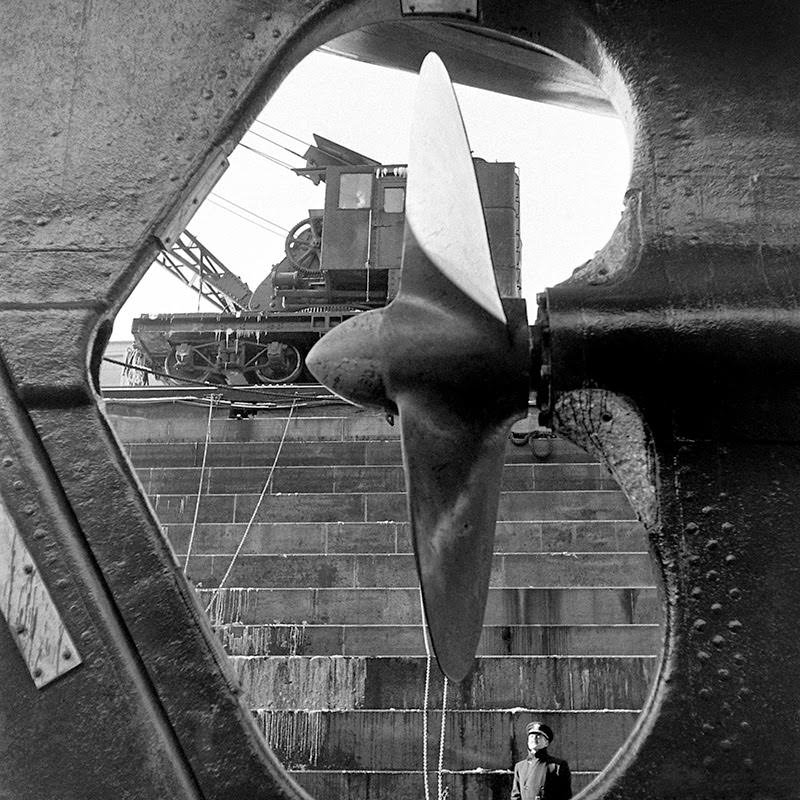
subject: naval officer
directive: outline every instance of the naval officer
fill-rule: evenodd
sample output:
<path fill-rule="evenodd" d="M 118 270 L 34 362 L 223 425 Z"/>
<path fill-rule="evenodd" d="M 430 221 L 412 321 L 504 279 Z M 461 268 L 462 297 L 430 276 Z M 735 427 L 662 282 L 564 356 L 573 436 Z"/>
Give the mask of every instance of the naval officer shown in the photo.
<path fill-rule="evenodd" d="M 570 768 L 566 761 L 550 755 L 547 748 L 553 739 L 553 731 L 548 725 L 532 721 L 527 727 L 527 744 L 529 753 L 527 758 L 515 764 L 513 786 L 510 800 L 569 800 L 572 796 Z"/>

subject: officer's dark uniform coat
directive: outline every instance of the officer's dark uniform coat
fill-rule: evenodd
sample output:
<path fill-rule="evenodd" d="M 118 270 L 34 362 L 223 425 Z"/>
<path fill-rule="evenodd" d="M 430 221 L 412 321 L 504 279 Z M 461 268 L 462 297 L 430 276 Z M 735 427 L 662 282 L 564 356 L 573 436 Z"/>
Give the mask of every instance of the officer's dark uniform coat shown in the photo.
<path fill-rule="evenodd" d="M 511 800 L 536 800 L 541 785 L 544 791 L 538 796 L 544 800 L 568 800 L 572 797 L 571 778 L 569 767 L 566 761 L 552 756 L 544 750 L 540 750 L 536 756 L 532 755 L 522 761 L 516 763 L 514 769 L 514 777 Z"/>

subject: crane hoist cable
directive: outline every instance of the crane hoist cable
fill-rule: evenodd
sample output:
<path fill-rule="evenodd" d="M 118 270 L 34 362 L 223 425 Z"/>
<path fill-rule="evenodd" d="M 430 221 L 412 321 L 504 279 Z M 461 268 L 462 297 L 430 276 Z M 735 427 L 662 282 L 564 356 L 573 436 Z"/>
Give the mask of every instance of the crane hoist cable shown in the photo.
<path fill-rule="evenodd" d="M 265 122 L 260 119 L 256 119 L 255 122 L 266 127 L 271 129 L 307 147 L 311 147 L 311 144 L 302 139 L 299 138 L 269 123 Z"/>
<path fill-rule="evenodd" d="M 247 133 L 257 137 L 286 151 L 291 154 L 301 159 L 305 160 L 305 157 L 301 154 L 275 140 L 265 136 L 251 129 Z"/>
<path fill-rule="evenodd" d="M 257 221 L 249 218 L 231 208 L 229 208 L 221 203 L 215 201 L 213 198 L 209 197 L 206 201 L 233 215 L 272 234 L 285 239 L 285 235 L 264 225 Z"/>
<path fill-rule="evenodd" d="M 295 170 L 290 164 L 274 157 L 243 142 L 240 142 L 239 146 L 251 151 L 256 154 L 270 161 L 291 171 Z"/>
<path fill-rule="evenodd" d="M 216 193 L 210 193 L 209 198 L 224 202 L 254 217 L 259 220 L 272 226 L 278 229 L 284 236 L 288 234 L 289 230 L 278 224 L 250 210 L 245 207 L 230 200 Z"/>
<path fill-rule="evenodd" d="M 285 136 L 298 142 L 309 148 L 316 147 L 307 142 L 274 126 L 257 119 L 256 122 L 278 132 Z M 346 166 L 349 162 L 346 159 L 331 152 L 328 152 L 328 156 L 336 159 Z M 284 146 L 265 137 L 261 137 L 290 152 L 294 152 Z M 250 132 L 255 133 L 251 128 Z M 300 157 L 305 159 L 305 155 Z"/>

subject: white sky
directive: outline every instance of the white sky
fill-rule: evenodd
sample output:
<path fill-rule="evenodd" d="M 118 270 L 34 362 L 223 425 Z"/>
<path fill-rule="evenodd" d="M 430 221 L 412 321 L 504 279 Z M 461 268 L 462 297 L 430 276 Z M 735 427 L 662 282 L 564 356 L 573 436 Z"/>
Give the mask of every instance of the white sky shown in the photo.
<path fill-rule="evenodd" d="M 523 296 L 533 305 L 536 293 L 564 279 L 605 244 L 619 219 L 630 170 L 628 143 L 618 120 L 531 102 L 467 87 L 455 86 L 473 153 L 489 161 L 515 161 L 520 171 Z M 314 132 L 384 163 L 404 163 L 407 157 L 409 124 L 417 76 L 314 52 L 292 71 L 258 118 L 310 144 Z M 307 216 L 309 208 L 322 208 L 325 189 L 239 146 L 230 156 L 230 167 L 212 192 L 288 229 Z M 283 255 L 283 239 L 224 210 L 207 199 L 187 227 L 224 263 L 254 289 Z M 155 264 L 136 287 L 116 319 L 113 340 L 130 340 L 131 320 L 138 315 L 198 310 L 197 295 Z M 242 141 L 293 166 L 302 166 L 301 159 L 248 133 Z M 257 124 L 252 129 L 302 154 L 306 146 Z"/>

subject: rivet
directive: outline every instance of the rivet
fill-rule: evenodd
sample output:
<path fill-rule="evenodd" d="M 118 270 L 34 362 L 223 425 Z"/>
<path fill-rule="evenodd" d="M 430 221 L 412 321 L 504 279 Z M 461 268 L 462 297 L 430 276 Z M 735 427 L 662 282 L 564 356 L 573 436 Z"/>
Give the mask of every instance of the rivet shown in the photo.
<path fill-rule="evenodd" d="M 222 80 L 226 78 L 228 74 L 226 69 L 225 68 L 221 68 L 217 71 L 216 75 L 217 79 Z"/>
<path fill-rule="evenodd" d="M 700 562 L 701 558 L 698 554 L 693 554 L 687 558 L 687 562 L 691 564 L 696 564 Z"/>
<path fill-rule="evenodd" d="M 33 573 L 34 569 L 32 565 L 30 564 L 25 564 L 23 567 L 24 574 L 25 573 L 29 575 Z"/>
<path fill-rule="evenodd" d="M 750 731 L 751 727 L 750 723 L 748 721 L 744 720 L 740 722 L 740 727 L 743 731 L 747 732 Z"/>
<path fill-rule="evenodd" d="M 24 513 L 28 516 L 32 516 L 34 515 L 36 510 L 34 506 L 26 506 L 24 509 Z"/>
<path fill-rule="evenodd" d="M 743 759 L 743 761 L 744 766 L 748 769 L 752 769 L 754 763 L 752 758 L 748 757 L 747 757 Z"/>
<path fill-rule="evenodd" d="M 33 676 L 36 678 L 41 677 L 42 673 L 41 669 L 37 667 L 33 671 Z"/>
<path fill-rule="evenodd" d="M 714 613 L 717 614 L 721 612 L 722 610 L 722 605 L 719 603 L 714 603 L 710 606 L 710 610 Z"/>
<path fill-rule="evenodd" d="M 700 514 L 707 515 L 711 514 L 715 510 L 713 506 L 704 506 L 701 510 Z"/>
<path fill-rule="evenodd" d="M 712 693 L 711 689 L 707 687 L 702 687 L 698 692 L 698 696 L 703 699 L 710 699 Z"/>
<path fill-rule="evenodd" d="M 733 660 L 738 664 L 742 664 L 746 662 L 746 657 L 741 653 L 738 652 L 733 655 Z"/>
<path fill-rule="evenodd" d="M 714 759 L 711 756 L 707 756 L 703 758 L 702 763 L 705 768 L 710 768 L 713 763 Z"/>
<path fill-rule="evenodd" d="M 728 622 L 728 628 L 733 632 L 738 632 L 742 627 L 742 622 L 737 619 L 733 619 Z"/>
<path fill-rule="evenodd" d="M 697 658 L 702 661 L 706 661 L 710 659 L 711 658 L 711 654 L 706 651 L 701 650 L 697 652 Z"/>
<path fill-rule="evenodd" d="M 706 543 L 705 545 L 706 549 L 711 550 L 715 549 L 718 545 L 718 540 L 714 539 L 709 539 Z"/>
<path fill-rule="evenodd" d="M 733 745 L 732 741 L 728 739 L 723 739 L 725 740 L 720 741 L 719 745 L 721 749 L 725 750 L 729 750 L 732 749 Z"/>
<path fill-rule="evenodd" d="M 244 35 L 244 38 L 248 40 L 253 40 L 255 37 L 255 33 L 251 31 L 247 31 Z"/>
<path fill-rule="evenodd" d="M 719 575 L 718 571 L 714 570 L 709 570 L 705 576 L 707 581 L 716 581 L 719 579 Z"/>
<path fill-rule="evenodd" d="M 724 491 L 719 493 L 719 499 L 724 500 L 728 498 L 728 493 Z"/>
<path fill-rule="evenodd" d="M 693 626 L 695 630 L 700 631 L 704 630 L 707 624 L 705 620 L 701 618 L 699 618 L 694 621 Z"/>
<path fill-rule="evenodd" d="M 55 581 L 55 585 L 59 587 L 59 588 L 63 588 L 68 587 L 69 583 L 68 579 L 61 577 L 63 578 L 60 578 Z"/>
<path fill-rule="evenodd" d="M 685 530 L 687 533 L 694 534 L 699 530 L 699 526 L 694 522 L 690 522 L 685 525 Z"/>
<path fill-rule="evenodd" d="M 9 467 L 13 465 L 14 461 L 11 457 L 4 457 L 3 460 L 3 464 L 5 467 Z"/>
<path fill-rule="evenodd" d="M 205 87 L 201 92 L 201 95 L 204 99 L 209 100 L 207 99 L 212 99 L 214 95 L 213 91 L 209 88 Z"/>
<path fill-rule="evenodd" d="M 737 693 L 738 697 L 742 700 L 748 700 L 752 695 L 752 691 L 747 687 L 741 687 Z"/>
<path fill-rule="evenodd" d="M 262 16 L 263 20 L 267 21 L 271 20 L 273 15 L 272 12 L 265 12 Z"/>
<path fill-rule="evenodd" d="M 728 680 L 730 677 L 730 672 L 727 668 L 722 668 L 717 671 L 717 675 L 723 680 Z"/>
<path fill-rule="evenodd" d="M 730 589 L 728 593 L 729 597 L 734 600 L 738 600 L 741 599 L 742 593 L 740 589 L 735 587 Z"/>
<path fill-rule="evenodd" d="M 227 92 L 227 97 L 232 98 L 236 97 L 238 93 L 236 89 L 234 88 L 230 88 Z"/>
<path fill-rule="evenodd" d="M 605 411 L 601 413 L 601 421 L 605 422 L 609 422 L 613 419 L 613 415 L 608 411 Z"/>
<path fill-rule="evenodd" d="M 17 625 L 16 630 L 17 634 L 24 634 L 26 631 L 26 627 L 24 624 L 21 624 Z"/>
<path fill-rule="evenodd" d="M 278 29 L 273 29 L 272 34 L 273 38 L 279 38 L 281 35 L 281 31 Z"/>
<path fill-rule="evenodd" d="M 725 558 L 725 562 L 728 564 L 732 564 L 736 562 L 738 557 L 734 554 L 728 554 Z"/>
<path fill-rule="evenodd" d="M 724 647 L 726 642 L 724 637 L 718 634 L 711 639 L 712 643 L 715 647 L 720 648 Z"/>
<path fill-rule="evenodd" d="M 14 481 L 13 486 L 17 491 L 21 491 L 25 488 L 23 482 L 19 480 L 15 480 L 17 481 Z"/>
<path fill-rule="evenodd" d="M 711 723 L 707 722 L 706 722 L 702 724 L 702 731 L 706 733 L 709 733 L 714 731 L 714 727 Z"/>
<path fill-rule="evenodd" d="M 46 535 L 46 531 L 42 528 L 36 528 L 34 531 L 33 535 L 35 539 L 43 539 Z"/>
<path fill-rule="evenodd" d="M 699 598 L 702 594 L 702 590 L 701 588 L 696 586 L 697 587 L 693 587 L 690 593 L 692 597 Z"/>
<path fill-rule="evenodd" d="M 726 533 L 729 533 L 733 531 L 735 526 L 732 523 L 728 522 L 724 522 L 721 526 L 721 530 Z"/>
<path fill-rule="evenodd" d="M 72 655 L 71 651 L 69 650 L 64 650 L 62 654 L 63 658 L 67 660 L 71 659 Z"/>

